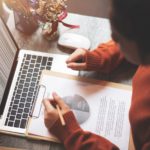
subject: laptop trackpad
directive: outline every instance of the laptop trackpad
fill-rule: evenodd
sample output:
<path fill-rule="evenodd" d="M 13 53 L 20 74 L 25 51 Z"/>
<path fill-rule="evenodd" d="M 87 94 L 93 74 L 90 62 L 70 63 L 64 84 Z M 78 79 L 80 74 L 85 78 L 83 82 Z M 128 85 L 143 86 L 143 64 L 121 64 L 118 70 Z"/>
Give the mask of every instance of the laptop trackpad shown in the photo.
<path fill-rule="evenodd" d="M 54 56 L 53 62 L 51 70 L 56 72 L 67 73 L 65 74 L 76 75 L 76 77 L 79 73 L 79 71 L 76 71 L 71 69 L 67 67 L 66 61 L 68 57 L 69 56 L 61 55 L 57 55 L 57 57 Z"/>

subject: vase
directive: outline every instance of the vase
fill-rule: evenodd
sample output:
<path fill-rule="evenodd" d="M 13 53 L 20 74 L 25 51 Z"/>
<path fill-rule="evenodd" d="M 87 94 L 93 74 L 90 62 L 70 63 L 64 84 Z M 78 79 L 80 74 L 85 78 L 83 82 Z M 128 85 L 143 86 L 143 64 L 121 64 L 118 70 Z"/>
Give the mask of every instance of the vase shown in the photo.
<path fill-rule="evenodd" d="M 36 30 L 38 27 L 38 22 L 35 18 L 35 17 L 31 15 L 29 16 L 25 16 L 22 14 L 18 12 L 14 11 L 14 15 L 15 25 L 16 29 L 26 34 L 31 34 L 36 31 Z"/>
<path fill-rule="evenodd" d="M 43 27 L 42 28 L 42 34 L 44 37 L 45 38 L 48 40 L 53 40 L 58 37 L 58 22 L 57 21 L 55 22 L 48 22 L 44 23 Z"/>

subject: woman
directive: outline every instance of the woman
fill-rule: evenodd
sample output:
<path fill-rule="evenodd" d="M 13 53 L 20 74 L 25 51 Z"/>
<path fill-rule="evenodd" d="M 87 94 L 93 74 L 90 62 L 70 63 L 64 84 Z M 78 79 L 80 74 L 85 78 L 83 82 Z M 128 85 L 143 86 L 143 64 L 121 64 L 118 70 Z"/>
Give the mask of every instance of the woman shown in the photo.
<path fill-rule="evenodd" d="M 111 26 L 112 30 L 112 37 L 114 41 L 111 41 L 105 44 L 100 45 L 98 48 L 90 52 L 86 50 L 82 49 L 77 50 L 68 58 L 67 63 L 68 67 L 77 70 L 98 70 L 104 72 L 108 72 L 112 70 L 117 67 L 120 62 L 125 58 L 132 63 L 139 65 L 138 69 L 134 76 L 132 85 L 133 89 L 132 94 L 132 102 L 129 115 L 135 149 L 138 150 L 150 150 L 150 84 L 150 30 L 150 0 L 112 0 L 112 7 L 110 15 Z M 102 137 L 91 133 L 83 131 L 79 126 L 73 114 L 68 107 L 61 99 L 56 93 L 53 93 L 53 98 L 60 106 L 66 122 L 66 126 L 64 127 L 62 126 L 58 116 L 57 110 L 51 108 L 51 104 L 48 99 L 44 101 L 45 108 L 45 123 L 47 127 L 50 131 L 52 133 L 62 141 L 64 145 L 67 150 L 116 150 L 119 148 L 113 144 L 109 141 Z M 80 59 L 84 59 L 84 63 L 77 63 L 75 62 Z"/>

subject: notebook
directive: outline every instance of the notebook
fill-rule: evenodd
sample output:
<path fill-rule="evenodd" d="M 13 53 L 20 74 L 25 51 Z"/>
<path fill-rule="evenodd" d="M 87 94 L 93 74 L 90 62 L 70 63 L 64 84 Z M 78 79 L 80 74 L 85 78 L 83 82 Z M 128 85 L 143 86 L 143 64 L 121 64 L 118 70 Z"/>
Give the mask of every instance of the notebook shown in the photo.
<path fill-rule="evenodd" d="M 69 74 L 78 75 L 78 72 L 68 69 L 65 62 L 68 56 L 66 55 L 62 55 L 54 54 L 39 52 L 31 50 L 26 50 L 24 49 L 20 50 L 3 20 L 0 17 L 0 92 L 0 132 L 25 136 L 26 129 L 28 122 L 30 112 L 33 106 L 37 90 L 41 72 L 44 69 L 51 70 L 59 72 L 64 72 Z"/>
<path fill-rule="evenodd" d="M 130 125 L 128 117 L 128 114 L 131 102 L 131 86 L 130 86 L 103 81 L 84 78 L 83 77 L 67 75 L 67 74 L 58 73 L 51 71 L 43 70 L 39 84 L 39 88 L 37 97 L 34 105 L 34 109 L 30 118 L 27 130 L 27 136 L 32 138 L 38 139 L 42 139 L 48 141 L 60 142 L 55 136 L 51 134 L 45 126 L 44 121 L 44 107 L 42 102 L 43 98 L 52 98 L 52 92 L 56 92 L 72 110 L 79 124 L 83 130 L 92 132 L 96 134 L 104 137 L 109 140 L 120 148 L 120 150 L 127 150 L 129 146 L 130 129 Z M 53 87 L 48 85 L 53 84 Z"/>

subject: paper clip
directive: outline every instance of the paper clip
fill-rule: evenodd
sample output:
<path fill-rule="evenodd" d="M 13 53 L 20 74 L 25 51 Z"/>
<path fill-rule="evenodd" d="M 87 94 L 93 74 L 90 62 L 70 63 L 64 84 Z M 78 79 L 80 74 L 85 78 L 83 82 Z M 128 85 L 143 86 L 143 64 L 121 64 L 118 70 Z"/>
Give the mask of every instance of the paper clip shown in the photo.
<path fill-rule="evenodd" d="M 44 98 L 46 90 L 46 86 L 42 85 L 39 85 L 38 88 L 38 90 L 37 90 L 35 98 L 32 109 L 29 115 L 30 117 L 35 118 L 39 118 L 42 106 L 42 101 Z"/>

